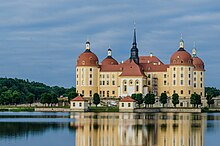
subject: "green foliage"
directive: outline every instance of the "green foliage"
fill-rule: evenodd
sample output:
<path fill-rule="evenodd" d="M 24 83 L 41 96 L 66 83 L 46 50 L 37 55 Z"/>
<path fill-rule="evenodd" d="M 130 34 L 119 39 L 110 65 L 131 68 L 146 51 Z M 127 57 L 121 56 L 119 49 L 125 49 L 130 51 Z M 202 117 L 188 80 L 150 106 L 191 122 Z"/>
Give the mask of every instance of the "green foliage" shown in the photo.
<path fill-rule="evenodd" d="M 172 102 L 174 106 L 175 108 L 178 103 L 179 105 L 179 95 L 176 93 L 175 92 L 172 96 Z"/>
<path fill-rule="evenodd" d="M 34 101 L 35 95 L 31 93 L 30 92 L 26 99 L 27 103 L 31 104 L 30 105 L 31 107 L 31 105 Z"/>
<path fill-rule="evenodd" d="M 94 93 L 93 98 L 93 102 L 96 106 L 97 108 L 97 106 L 100 102 L 100 98 L 98 93 Z"/>
<path fill-rule="evenodd" d="M 144 98 L 145 108 L 147 104 L 149 108 L 149 105 L 151 105 L 155 104 L 155 95 L 150 93 L 146 94 Z"/>
<path fill-rule="evenodd" d="M 67 89 L 63 87 L 59 87 L 57 86 L 51 87 L 46 85 L 42 83 L 34 82 L 29 82 L 29 80 L 17 79 L 16 77 L 15 79 L 9 78 L 0 78 L 0 105 L 14 105 L 27 103 L 32 104 L 34 101 L 38 102 L 42 96 L 42 94 L 47 93 L 52 94 L 57 96 L 55 97 L 63 96 L 67 96 L 69 92 L 75 92 L 75 88 L 74 87 Z M 34 98 L 32 101 L 32 97 L 34 97 Z"/>
<path fill-rule="evenodd" d="M 159 99 L 162 104 L 163 104 L 163 108 L 164 106 L 167 102 L 167 98 L 168 98 L 166 93 L 161 93 L 160 99 Z"/>
<path fill-rule="evenodd" d="M 209 95 L 210 96 L 215 97 L 220 95 L 220 90 L 213 87 L 205 87 L 205 95 Z"/>
<path fill-rule="evenodd" d="M 194 108 L 196 105 L 198 109 L 198 105 L 200 105 L 201 103 L 201 96 L 196 93 L 195 93 L 191 95 L 190 99 L 190 103 L 193 104 Z"/>
<path fill-rule="evenodd" d="M 136 94 L 132 94 L 132 99 L 133 97 L 134 101 L 135 99 L 140 109 L 140 105 L 143 103 L 144 99 L 143 101 L 143 95 L 140 93 Z"/>
<path fill-rule="evenodd" d="M 74 98 L 78 96 L 78 93 L 71 91 L 68 93 L 68 100 L 69 102 Z"/>
<path fill-rule="evenodd" d="M 207 99 L 207 103 L 210 109 L 210 105 L 213 104 L 214 104 L 213 96 L 209 94 L 207 94 L 206 101 Z"/>

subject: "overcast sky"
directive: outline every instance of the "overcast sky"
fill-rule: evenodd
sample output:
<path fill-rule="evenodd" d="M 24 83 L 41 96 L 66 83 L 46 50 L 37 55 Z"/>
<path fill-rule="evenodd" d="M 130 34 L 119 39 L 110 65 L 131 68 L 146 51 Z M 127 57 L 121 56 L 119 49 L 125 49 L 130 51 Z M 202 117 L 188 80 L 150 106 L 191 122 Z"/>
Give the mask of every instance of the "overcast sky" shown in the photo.
<path fill-rule="evenodd" d="M 76 60 L 79 54 L 85 50 L 85 42 L 88 37 L 90 39 L 92 51 L 98 56 L 100 63 L 107 55 L 107 49 L 110 43 L 114 58 L 120 62 L 128 58 L 132 44 L 133 30 L 133 22 L 135 19 L 137 31 L 137 41 L 140 55 L 149 55 L 150 51 L 162 61 L 168 65 L 171 56 L 178 48 L 181 33 L 182 32 L 186 50 L 190 52 L 193 46 L 193 42 L 196 41 L 197 50 L 197 54 L 205 63 L 206 73 L 205 86 L 212 86 L 220 88 L 220 25 L 220 0 L 113 0 L 109 1 L 99 0 L 7 0 L 0 0 L 0 59 L 0 77 L 14 77 L 36 81 L 45 83 L 49 85 L 55 85 L 67 87 L 75 86 L 75 70 Z"/>

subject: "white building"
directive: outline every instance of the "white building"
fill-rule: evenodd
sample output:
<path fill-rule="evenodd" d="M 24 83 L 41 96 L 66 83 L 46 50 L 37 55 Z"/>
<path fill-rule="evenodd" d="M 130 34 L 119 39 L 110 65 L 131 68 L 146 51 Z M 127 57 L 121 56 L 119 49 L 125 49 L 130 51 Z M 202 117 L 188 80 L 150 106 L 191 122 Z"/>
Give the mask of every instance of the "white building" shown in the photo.
<path fill-rule="evenodd" d="M 130 97 L 128 96 L 125 97 L 119 101 L 119 111 L 122 112 L 133 112 L 136 107 L 136 101 Z"/>
<path fill-rule="evenodd" d="M 88 101 L 84 99 L 80 95 L 70 101 L 70 109 L 74 111 L 87 111 L 88 109 Z"/>

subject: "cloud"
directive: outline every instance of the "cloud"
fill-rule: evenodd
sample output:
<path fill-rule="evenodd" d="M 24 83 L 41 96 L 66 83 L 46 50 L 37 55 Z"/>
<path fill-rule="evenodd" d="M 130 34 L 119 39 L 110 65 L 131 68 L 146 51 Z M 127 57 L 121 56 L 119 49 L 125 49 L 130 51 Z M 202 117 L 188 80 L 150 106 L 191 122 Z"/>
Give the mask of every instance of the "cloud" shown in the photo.
<path fill-rule="evenodd" d="M 113 56 L 119 61 L 126 60 L 129 56 L 129 52 L 131 47 L 133 34 L 133 21 L 136 21 L 138 43 L 138 47 L 141 55 L 146 55 L 152 52 L 164 62 L 169 64 L 169 59 L 172 53 L 177 50 L 180 33 L 183 33 L 186 49 L 190 52 L 194 41 L 197 41 L 198 54 L 205 62 L 207 70 L 206 80 L 207 86 L 215 86 L 220 88 L 220 84 L 216 78 L 220 72 L 214 69 L 219 67 L 219 60 L 217 54 L 219 54 L 219 46 L 218 42 L 220 30 L 219 20 L 220 14 L 219 6 L 220 1 L 216 0 L 208 1 L 210 0 L 183 0 L 185 1 L 173 0 L 167 1 L 161 0 L 147 1 L 141 0 L 137 1 L 127 0 L 110 1 L 92 0 L 94 1 L 84 0 L 79 1 L 73 0 L 18 0 L 14 1 L 3 1 L 0 6 L 1 11 L 0 18 L 0 50 L 1 63 L 0 61 L 1 70 L 0 75 L 3 76 L 19 77 L 44 82 L 51 85 L 59 85 L 69 87 L 75 85 L 75 66 L 78 55 L 84 51 L 86 38 L 89 37 L 92 47 L 92 51 L 96 53 L 99 58 L 100 62 L 106 57 L 106 51 L 110 43 L 113 52 Z"/>

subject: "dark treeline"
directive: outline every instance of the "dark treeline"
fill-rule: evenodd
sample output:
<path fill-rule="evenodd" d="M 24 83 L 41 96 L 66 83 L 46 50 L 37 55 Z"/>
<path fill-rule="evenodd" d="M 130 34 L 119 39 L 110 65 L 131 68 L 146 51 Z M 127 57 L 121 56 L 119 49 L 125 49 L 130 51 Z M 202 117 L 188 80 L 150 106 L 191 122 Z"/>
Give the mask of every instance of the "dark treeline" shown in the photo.
<path fill-rule="evenodd" d="M 205 92 L 206 96 L 209 95 L 213 96 L 211 97 L 216 97 L 220 95 L 220 90 L 216 88 L 212 87 L 205 87 Z"/>
<path fill-rule="evenodd" d="M 31 104 L 31 103 L 40 101 L 41 96 L 47 94 L 55 96 L 56 98 L 62 96 L 67 97 L 69 93 L 71 93 L 75 92 L 75 88 L 74 87 L 67 89 L 67 88 L 55 86 L 51 87 L 46 85 L 42 83 L 36 82 L 29 82 L 29 80 L 17 79 L 16 77 L 15 79 L 9 78 L 0 78 L 0 105 L 13 105 L 27 103 Z"/>

